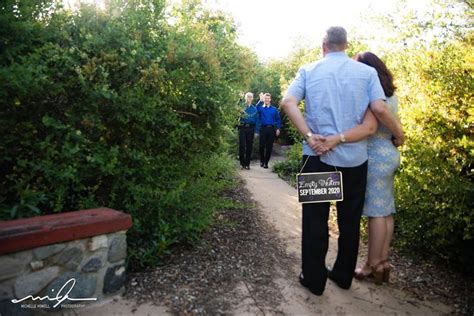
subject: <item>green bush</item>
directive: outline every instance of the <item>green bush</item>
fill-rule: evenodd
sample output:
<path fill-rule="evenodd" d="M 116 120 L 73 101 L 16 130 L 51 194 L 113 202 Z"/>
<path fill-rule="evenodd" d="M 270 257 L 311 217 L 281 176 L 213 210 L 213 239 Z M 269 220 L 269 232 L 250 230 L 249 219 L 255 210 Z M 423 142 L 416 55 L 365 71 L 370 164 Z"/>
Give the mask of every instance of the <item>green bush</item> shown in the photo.
<path fill-rule="evenodd" d="M 227 184 L 232 166 L 226 153 L 225 135 L 232 120 L 233 95 L 247 82 L 241 67 L 250 58 L 247 52 L 236 44 L 234 27 L 223 14 L 207 11 L 196 1 L 188 1 L 178 7 L 170 8 L 162 1 L 143 1 L 139 4 L 131 4 L 127 1 L 114 1 L 105 12 L 86 5 L 73 14 L 60 8 L 60 1 L 10 1 L 0 4 L 0 32 L 2 44 L 0 52 L 0 190 L 1 218 L 6 219 L 103 206 L 131 213 L 134 224 L 129 233 L 131 258 L 138 266 L 155 263 L 174 243 L 194 240 L 209 222 L 217 203 L 218 192 Z"/>
<path fill-rule="evenodd" d="M 472 77 L 472 42 L 473 38 L 472 33 L 461 40 L 452 40 L 446 43 L 431 43 L 430 47 L 416 47 L 411 50 L 405 50 L 403 55 L 393 54 L 391 62 L 399 79 L 401 112 L 407 138 L 407 143 L 402 153 L 402 162 L 400 171 L 396 178 L 396 197 L 399 211 L 397 215 L 397 243 L 407 249 L 427 252 L 456 265 L 463 270 L 473 272 L 471 263 L 474 259 L 474 158 L 472 95 L 474 84 Z"/>
<path fill-rule="evenodd" d="M 300 172 L 302 166 L 301 162 L 302 156 L 302 145 L 300 141 L 291 146 L 285 153 L 285 158 L 287 159 L 277 162 L 273 167 L 273 171 L 277 173 L 280 177 L 288 181 L 293 185 L 296 186 L 296 176 L 298 172 Z"/>

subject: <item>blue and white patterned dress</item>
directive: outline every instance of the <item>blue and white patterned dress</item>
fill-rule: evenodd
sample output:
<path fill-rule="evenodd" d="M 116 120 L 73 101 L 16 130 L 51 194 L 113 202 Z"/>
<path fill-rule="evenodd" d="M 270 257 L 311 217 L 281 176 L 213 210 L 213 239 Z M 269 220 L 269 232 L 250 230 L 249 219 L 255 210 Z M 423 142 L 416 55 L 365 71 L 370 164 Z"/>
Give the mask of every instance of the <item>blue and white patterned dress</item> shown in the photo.
<path fill-rule="evenodd" d="M 363 215 L 371 217 L 385 217 L 395 212 L 394 195 L 394 174 L 400 163 L 400 154 L 397 148 L 393 145 L 391 132 L 383 125 L 379 121 L 379 126 L 377 132 L 368 139 L 368 168 L 366 192 Z M 398 98 L 394 95 L 385 101 L 392 112 L 396 115 L 398 110 Z"/>

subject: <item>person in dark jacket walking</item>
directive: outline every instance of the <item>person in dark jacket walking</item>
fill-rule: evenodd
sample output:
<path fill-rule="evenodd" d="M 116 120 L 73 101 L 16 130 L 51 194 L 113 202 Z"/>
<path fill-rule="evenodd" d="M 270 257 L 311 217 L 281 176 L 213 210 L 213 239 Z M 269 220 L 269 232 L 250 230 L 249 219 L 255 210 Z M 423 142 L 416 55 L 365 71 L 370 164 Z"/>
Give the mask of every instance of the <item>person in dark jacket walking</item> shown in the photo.
<path fill-rule="evenodd" d="M 253 95 L 250 91 L 245 94 L 245 108 L 240 118 L 239 131 L 239 158 L 242 169 L 250 170 L 250 165 L 252 150 L 255 128 L 258 122 L 259 117 L 258 112 L 256 106 L 252 104 L 253 99 Z"/>

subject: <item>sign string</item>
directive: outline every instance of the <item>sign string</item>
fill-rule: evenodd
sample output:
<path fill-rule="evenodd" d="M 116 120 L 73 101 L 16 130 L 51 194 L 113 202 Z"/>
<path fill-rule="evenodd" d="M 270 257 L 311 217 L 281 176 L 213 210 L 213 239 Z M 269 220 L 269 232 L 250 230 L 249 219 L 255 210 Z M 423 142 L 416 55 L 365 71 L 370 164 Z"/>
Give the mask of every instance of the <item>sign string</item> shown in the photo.
<path fill-rule="evenodd" d="M 301 174 L 309 159 L 310 155 L 307 155 L 307 156 L 303 165 L 298 174 Z M 333 163 L 331 158 L 332 150 L 331 150 L 327 152 L 326 153 L 328 158 L 331 162 L 332 163 Z M 338 171 L 336 166 L 334 164 L 335 171 Z"/>
<path fill-rule="evenodd" d="M 323 174 L 327 174 L 329 172 L 302 173 L 304 168 L 305 168 L 307 162 L 308 162 L 310 155 L 307 155 L 302 167 L 301 167 L 300 171 L 297 175 L 297 189 L 299 193 L 299 182 L 300 176 L 309 175 Z M 298 201 L 301 203 L 310 203 L 325 202 L 324 200 L 316 201 L 311 202 L 307 200 L 303 201 L 302 198 L 298 192 Z M 341 199 L 339 200 L 329 200 L 330 204 L 334 207 L 336 207 L 336 201 L 342 201 L 342 183 L 341 185 Z M 326 152 L 328 159 L 330 163 L 334 164 L 334 162 L 332 159 L 332 155 L 331 150 L 327 152 Z M 335 165 L 333 165 L 335 172 L 339 173 L 341 182 L 342 182 L 342 174 L 337 168 Z"/>

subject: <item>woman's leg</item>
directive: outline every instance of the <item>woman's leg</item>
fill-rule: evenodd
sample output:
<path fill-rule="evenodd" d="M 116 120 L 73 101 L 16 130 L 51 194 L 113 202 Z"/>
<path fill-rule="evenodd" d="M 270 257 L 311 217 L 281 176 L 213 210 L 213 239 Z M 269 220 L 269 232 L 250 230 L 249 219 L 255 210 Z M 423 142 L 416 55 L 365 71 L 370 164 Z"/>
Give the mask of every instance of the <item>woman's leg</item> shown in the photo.
<path fill-rule="evenodd" d="M 387 225 L 384 217 L 369 217 L 368 228 L 368 251 L 367 264 L 356 270 L 356 274 L 360 273 L 364 275 L 368 275 L 372 273 L 371 267 L 374 267 L 379 264 L 382 259 L 382 254 L 383 248 L 385 244 Z"/>
<path fill-rule="evenodd" d="M 381 258 L 384 260 L 388 259 L 389 257 L 390 246 L 394 231 L 394 220 L 393 215 L 388 215 L 390 216 L 385 217 L 386 229 L 386 235 L 385 240 L 382 251 Z M 389 263 L 388 263 L 384 266 L 388 268 Z"/>
<path fill-rule="evenodd" d="M 382 252 L 384 248 L 387 232 L 387 228 L 386 221 L 384 217 L 369 217 L 369 232 L 368 255 L 368 262 L 370 266 L 374 266 L 378 264 L 383 258 L 382 256 Z"/>

